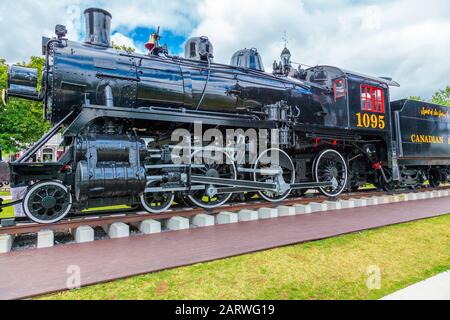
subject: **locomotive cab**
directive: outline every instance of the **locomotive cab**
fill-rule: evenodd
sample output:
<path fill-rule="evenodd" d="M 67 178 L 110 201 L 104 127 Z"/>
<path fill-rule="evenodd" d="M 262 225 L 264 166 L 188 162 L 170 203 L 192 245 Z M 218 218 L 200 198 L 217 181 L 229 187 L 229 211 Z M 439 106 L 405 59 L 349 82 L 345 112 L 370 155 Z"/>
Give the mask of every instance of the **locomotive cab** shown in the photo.
<path fill-rule="evenodd" d="M 322 116 L 324 120 L 324 125 L 330 127 L 335 127 L 358 130 L 366 130 L 374 132 L 385 132 L 389 129 L 386 124 L 389 122 L 389 86 L 400 86 L 396 82 L 383 78 L 379 78 L 344 70 L 336 67 L 328 66 L 316 66 L 305 71 L 305 80 L 318 85 L 320 89 L 316 88 L 314 98 L 315 102 L 320 104 L 323 110 Z"/>

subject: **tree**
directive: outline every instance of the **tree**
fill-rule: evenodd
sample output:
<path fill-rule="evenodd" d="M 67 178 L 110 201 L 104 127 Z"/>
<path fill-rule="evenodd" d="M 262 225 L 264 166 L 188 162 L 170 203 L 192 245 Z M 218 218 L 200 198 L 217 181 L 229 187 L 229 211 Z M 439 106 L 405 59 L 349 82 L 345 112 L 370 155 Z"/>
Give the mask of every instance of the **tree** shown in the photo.
<path fill-rule="evenodd" d="M 117 50 L 120 50 L 125 51 L 130 53 L 134 53 L 135 51 L 135 49 L 131 47 L 129 47 L 125 45 L 118 45 L 113 42 L 112 45 L 113 48 Z"/>
<path fill-rule="evenodd" d="M 423 102 L 424 100 L 419 96 L 411 96 L 410 95 L 409 100 L 419 101 Z"/>
<path fill-rule="evenodd" d="M 6 107 L 0 107 L 0 144 L 6 154 L 8 154 L 24 150 L 31 144 L 38 140 L 49 128 L 49 124 L 43 120 L 42 107 L 42 103 L 13 98 L 11 98 Z M 4 60 L 0 58 L 0 90 L 6 89 L 7 84 L 7 74 L 8 68 Z M 44 64 L 44 59 L 40 57 L 31 57 L 30 61 L 19 64 L 28 67 L 37 68 L 41 74 Z M 38 89 L 42 86 L 39 80 Z"/>
<path fill-rule="evenodd" d="M 431 100 L 432 103 L 448 106 L 450 107 L 450 86 L 446 86 L 446 88 L 441 90 L 440 90 L 434 94 Z"/>

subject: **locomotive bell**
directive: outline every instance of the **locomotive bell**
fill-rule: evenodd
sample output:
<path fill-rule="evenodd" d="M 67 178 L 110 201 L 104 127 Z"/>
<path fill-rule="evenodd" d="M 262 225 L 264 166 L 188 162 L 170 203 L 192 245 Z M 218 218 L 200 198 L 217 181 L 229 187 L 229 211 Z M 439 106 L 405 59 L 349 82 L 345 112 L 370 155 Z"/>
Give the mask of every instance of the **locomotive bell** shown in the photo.
<path fill-rule="evenodd" d="M 86 22 L 86 34 L 85 43 L 105 47 L 111 47 L 111 23 L 112 15 L 105 10 L 96 8 L 90 8 L 86 9 L 84 13 Z"/>

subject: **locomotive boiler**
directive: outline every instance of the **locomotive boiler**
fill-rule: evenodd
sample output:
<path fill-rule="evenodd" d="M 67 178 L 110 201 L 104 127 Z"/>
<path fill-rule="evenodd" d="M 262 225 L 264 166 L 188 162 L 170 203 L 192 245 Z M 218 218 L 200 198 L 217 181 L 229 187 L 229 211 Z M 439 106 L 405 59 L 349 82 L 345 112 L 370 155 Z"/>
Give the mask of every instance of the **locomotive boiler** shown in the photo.
<path fill-rule="evenodd" d="M 274 73 L 265 73 L 260 53 L 255 49 L 241 49 L 234 54 L 229 65 L 214 62 L 214 46 L 205 36 L 187 40 L 185 57 L 172 56 L 165 47 L 159 45 L 159 33 L 154 33 L 146 45 L 147 55 L 113 49 L 110 38 L 111 14 L 104 10 L 94 8 L 85 10 L 86 38 L 83 44 L 67 40 L 65 26 L 57 26 L 53 38 L 43 38 L 42 46 L 46 61 L 42 76 L 36 70 L 19 66 L 11 66 L 8 75 L 8 88 L 2 99 L 19 98 L 43 102 L 45 118 L 55 126 L 16 162 L 0 165 L 0 178 L 11 181 L 12 187 L 27 186 L 28 190 L 22 202 L 24 211 L 31 220 L 41 223 L 55 223 L 75 210 L 114 205 L 140 206 L 150 213 L 162 213 L 175 203 L 187 203 L 209 210 L 223 205 L 237 195 L 249 198 L 255 195 L 270 202 L 280 202 L 292 194 L 300 196 L 308 189 L 318 189 L 330 198 L 370 182 L 389 190 L 398 187 L 415 187 L 429 178 L 435 185 L 448 180 L 450 173 L 448 113 L 439 106 L 418 106 L 442 111 L 437 118 L 431 116 L 439 125 L 430 127 L 424 132 L 403 120 L 411 109 L 407 103 L 390 104 L 389 87 L 399 85 L 390 79 L 368 76 L 330 66 L 318 66 L 305 70 L 292 68 L 289 51 L 285 47 L 282 63 L 274 65 Z M 29 160 L 52 136 L 62 131 L 64 153 L 56 163 L 33 163 Z M 437 156 L 409 157 L 409 151 L 420 152 L 419 143 L 426 145 L 422 136 L 440 136 L 443 142 Z M 268 145 L 248 161 L 241 161 L 238 143 L 247 151 L 254 147 L 253 131 L 260 137 L 262 131 L 267 137 Z M 181 161 L 175 152 L 180 141 L 187 143 L 187 161 Z M 225 144 L 205 138 L 209 131 L 226 138 L 232 132 L 232 139 Z M 410 131 L 416 130 L 416 140 L 407 142 Z M 178 140 L 174 142 L 174 132 L 180 132 Z"/>

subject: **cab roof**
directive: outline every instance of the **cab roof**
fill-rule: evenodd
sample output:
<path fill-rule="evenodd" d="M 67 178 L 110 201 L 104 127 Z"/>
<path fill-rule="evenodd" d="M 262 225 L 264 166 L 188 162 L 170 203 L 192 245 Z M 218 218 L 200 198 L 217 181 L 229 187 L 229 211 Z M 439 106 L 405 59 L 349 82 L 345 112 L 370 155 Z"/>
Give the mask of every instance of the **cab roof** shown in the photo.
<path fill-rule="evenodd" d="M 350 77 L 356 77 L 368 79 L 374 81 L 385 84 L 389 86 L 396 87 L 400 87 L 399 83 L 389 78 L 379 77 L 372 76 L 352 71 L 350 71 L 340 68 L 337 67 L 324 65 L 322 66 L 318 65 L 320 66 L 313 67 L 307 70 L 313 71 L 314 69 L 333 70 L 333 72 L 338 73 L 339 73 L 343 76 Z"/>

